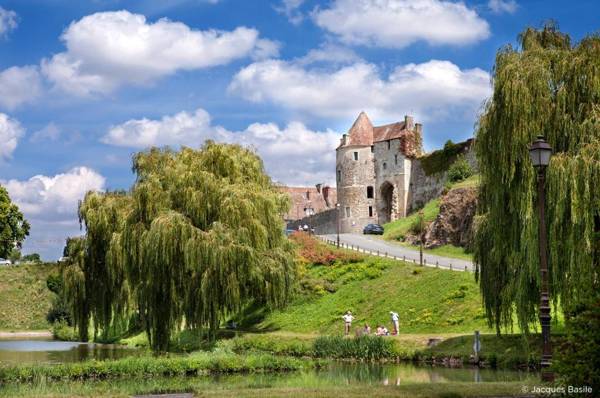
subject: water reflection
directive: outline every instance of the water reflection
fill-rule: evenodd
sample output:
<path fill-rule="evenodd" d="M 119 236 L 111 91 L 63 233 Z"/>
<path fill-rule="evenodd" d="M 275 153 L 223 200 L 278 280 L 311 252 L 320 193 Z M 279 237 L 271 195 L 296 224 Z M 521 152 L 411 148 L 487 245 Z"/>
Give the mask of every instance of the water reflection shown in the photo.
<path fill-rule="evenodd" d="M 140 354 L 138 350 L 127 348 L 119 345 L 70 342 L 36 339 L 29 340 L 0 340 L 0 363 L 58 363 L 83 361 L 89 359 L 103 360 L 106 359 L 116 359 Z"/>

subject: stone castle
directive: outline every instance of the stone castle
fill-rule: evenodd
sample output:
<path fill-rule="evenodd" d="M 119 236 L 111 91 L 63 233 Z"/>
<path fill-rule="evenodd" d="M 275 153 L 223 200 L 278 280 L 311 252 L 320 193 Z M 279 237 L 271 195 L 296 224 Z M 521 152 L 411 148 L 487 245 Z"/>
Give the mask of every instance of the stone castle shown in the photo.
<path fill-rule="evenodd" d="M 447 180 L 447 171 L 428 173 L 423 166 L 422 161 L 433 154 L 423 154 L 422 139 L 423 125 L 415 122 L 413 116 L 405 116 L 403 121 L 375 127 L 365 112 L 361 112 L 347 133 L 342 136 L 339 145 L 336 149 L 336 165 L 335 176 L 337 189 L 332 188 L 322 189 L 322 184 L 318 184 L 316 189 L 303 187 L 293 188 L 286 188 L 292 200 L 292 211 L 286 217 L 288 228 L 295 229 L 299 225 L 311 225 L 321 234 L 335 233 L 339 223 L 340 233 L 360 233 L 367 224 L 373 223 L 382 225 L 403 217 L 419 208 L 442 193 Z M 458 144 L 453 144 L 457 149 L 457 154 L 462 154 L 475 170 L 477 166 L 472 147 L 472 139 Z M 324 205 L 314 206 L 322 201 Z"/>
<path fill-rule="evenodd" d="M 340 232 L 361 232 L 365 225 L 372 223 L 384 224 L 407 215 L 410 192 L 412 161 L 422 154 L 422 125 L 414 122 L 413 117 L 405 116 L 404 121 L 375 127 L 366 114 L 362 111 L 346 135 L 342 136 L 340 144 L 336 150 L 336 178 L 338 201 L 340 208 Z"/>

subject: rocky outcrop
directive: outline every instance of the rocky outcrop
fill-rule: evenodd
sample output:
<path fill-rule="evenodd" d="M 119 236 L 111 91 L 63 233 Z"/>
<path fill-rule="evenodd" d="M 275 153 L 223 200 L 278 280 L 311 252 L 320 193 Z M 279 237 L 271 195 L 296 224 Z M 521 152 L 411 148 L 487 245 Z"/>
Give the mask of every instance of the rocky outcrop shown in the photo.
<path fill-rule="evenodd" d="M 431 248 L 449 244 L 456 246 L 469 247 L 473 236 L 473 220 L 476 212 L 477 200 L 477 188 L 457 188 L 451 190 L 441 198 L 440 207 L 440 211 L 437 217 L 428 227 L 425 237 L 425 248 Z"/>

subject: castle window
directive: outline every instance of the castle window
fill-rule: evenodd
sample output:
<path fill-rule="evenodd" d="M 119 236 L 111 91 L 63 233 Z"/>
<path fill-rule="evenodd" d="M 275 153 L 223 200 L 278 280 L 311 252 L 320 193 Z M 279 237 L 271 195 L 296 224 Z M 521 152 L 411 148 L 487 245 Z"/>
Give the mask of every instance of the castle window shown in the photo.
<path fill-rule="evenodd" d="M 309 200 L 310 200 L 310 191 L 306 191 L 306 199 Z"/>
<path fill-rule="evenodd" d="M 350 207 L 346 207 L 345 209 L 346 215 L 346 217 L 351 217 Z"/>
<path fill-rule="evenodd" d="M 359 160 L 358 159 L 358 152 L 353 152 L 353 156 L 355 161 Z"/>
<path fill-rule="evenodd" d="M 398 165 L 398 156 L 396 153 L 394 160 L 395 158 L 395 165 Z"/>
<path fill-rule="evenodd" d="M 374 191 L 372 186 L 368 186 L 367 189 L 367 198 L 373 198 L 374 194 Z"/>
<path fill-rule="evenodd" d="M 371 153 L 374 153 L 374 145 L 371 145 Z"/>
<path fill-rule="evenodd" d="M 387 143 L 387 148 L 388 150 L 391 149 L 391 140 L 388 140 Z"/>
<path fill-rule="evenodd" d="M 337 170 L 337 176 L 338 182 L 341 182 L 341 170 Z"/>
<path fill-rule="evenodd" d="M 369 217 L 373 217 L 373 207 L 371 206 L 368 207 Z"/>
<path fill-rule="evenodd" d="M 386 170 L 387 166 L 388 165 L 384 162 L 382 165 L 383 170 Z"/>

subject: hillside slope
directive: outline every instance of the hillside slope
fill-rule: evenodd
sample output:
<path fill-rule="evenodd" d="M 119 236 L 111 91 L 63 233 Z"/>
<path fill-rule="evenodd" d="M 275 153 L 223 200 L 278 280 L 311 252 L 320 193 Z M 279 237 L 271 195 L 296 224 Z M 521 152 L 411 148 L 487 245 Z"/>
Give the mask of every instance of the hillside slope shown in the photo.
<path fill-rule="evenodd" d="M 53 294 L 47 289 L 46 282 L 47 276 L 56 269 L 56 264 L 29 264 L 25 265 L 0 267 L 0 330 L 24 330 L 47 329 L 49 326 L 46 320 L 46 314 L 51 306 Z"/>
<path fill-rule="evenodd" d="M 348 261 L 339 260 L 327 265 L 306 264 L 302 283 L 306 294 L 301 294 L 285 309 L 271 312 L 258 326 L 265 329 L 307 333 L 339 333 L 342 329 L 341 315 L 350 309 L 356 317 L 354 327 L 362 326 L 365 322 L 374 327 L 380 323 L 390 327 L 389 310 L 400 314 L 400 328 L 402 333 L 422 333 L 437 332 L 452 333 L 471 332 L 475 330 L 488 331 L 480 300 L 479 289 L 471 273 L 442 270 L 373 257 L 353 258 Z"/>

